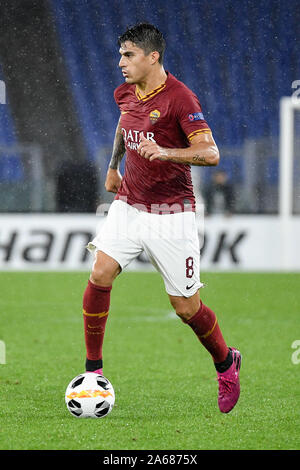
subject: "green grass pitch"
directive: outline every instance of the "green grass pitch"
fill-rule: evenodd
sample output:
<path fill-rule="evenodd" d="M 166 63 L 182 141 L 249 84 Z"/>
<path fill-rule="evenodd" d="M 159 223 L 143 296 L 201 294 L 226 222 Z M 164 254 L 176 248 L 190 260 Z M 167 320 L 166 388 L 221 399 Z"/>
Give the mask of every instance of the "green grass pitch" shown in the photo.
<path fill-rule="evenodd" d="M 299 411 L 300 397 L 300 364 L 292 362 L 292 343 L 300 338 L 300 274 L 252 273 L 203 273 L 202 279 L 208 286 L 201 291 L 203 301 L 215 311 L 227 343 L 240 349 L 243 356 L 241 372 L 241 397 L 235 409 L 227 415 L 220 413 L 217 406 L 217 387 L 216 374 L 210 357 L 189 327 L 181 322 L 172 311 L 162 280 L 157 273 L 141 273 L 125 272 L 116 280 L 114 285 L 104 347 L 104 373 L 111 381 L 116 391 L 116 402 L 113 411 L 104 419 L 77 419 L 68 412 L 64 402 L 65 389 L 69 381 L 84 370 L 85 354 L 81 306 L 88 273 L 9 273 L 1 272 L 0 276 L 1 306 L 0 337 L 6 348 L 6 364 L 0 364 L 0 449 L 89 449 L 122 450 L 143 449 L 147 450 L 256 449 L 300 449 Z"/>

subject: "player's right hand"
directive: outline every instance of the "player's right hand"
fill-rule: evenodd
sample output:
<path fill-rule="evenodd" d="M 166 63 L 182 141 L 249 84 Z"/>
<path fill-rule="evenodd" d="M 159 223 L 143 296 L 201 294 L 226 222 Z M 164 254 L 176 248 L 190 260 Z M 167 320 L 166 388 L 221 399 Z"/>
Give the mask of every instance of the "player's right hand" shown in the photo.
<path fill-rule="evenodd" d="M 117 169 L 113 169 L 109 168 L 107 172 L 105 184 L 105 189 L 109 192 L 117 193 L 117 192 L 120 187 L 122 179 L 121 173 Z"/>

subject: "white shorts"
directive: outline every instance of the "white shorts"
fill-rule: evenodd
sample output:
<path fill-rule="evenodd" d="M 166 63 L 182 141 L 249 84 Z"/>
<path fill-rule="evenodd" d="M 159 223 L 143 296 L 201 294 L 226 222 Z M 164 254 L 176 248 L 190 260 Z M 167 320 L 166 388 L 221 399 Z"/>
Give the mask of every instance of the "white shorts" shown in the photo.
<path fill-rule="evenodd" d="M 108 214 L 97 235 L 87 246 L 89 251 L 94 252 L 100 250 L 116 260 L 119 264 L 122 270 L 133 260 L 144 251 L 148 255 L 149 259 L 158 272 L 162 275 L 167 293 L 174 296 L 191 297 L 204 285 L 200 281 L 200 251 L 198 233 L 194 212 L 183 212 L 159 215 L 140 210 L 120 200 L 114 200 L 110 207 Z"/>

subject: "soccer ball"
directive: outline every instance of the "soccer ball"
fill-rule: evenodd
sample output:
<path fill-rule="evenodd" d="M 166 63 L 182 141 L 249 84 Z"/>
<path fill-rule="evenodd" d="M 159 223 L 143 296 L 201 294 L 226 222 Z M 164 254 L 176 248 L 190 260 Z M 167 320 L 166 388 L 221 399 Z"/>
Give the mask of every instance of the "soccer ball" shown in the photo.
<path fill-rule="evenodd" d="M 115 395 L 113 387 L 109 380 L 104 376 L 91 372 L 90 372 L 77 375 L 68 385 L 65 394 L 65 402 L 70 413 L 74 416 L 80 418 L 102 418 L 108 415 L 111 411 L 114 405 L 115 399 Z"/>

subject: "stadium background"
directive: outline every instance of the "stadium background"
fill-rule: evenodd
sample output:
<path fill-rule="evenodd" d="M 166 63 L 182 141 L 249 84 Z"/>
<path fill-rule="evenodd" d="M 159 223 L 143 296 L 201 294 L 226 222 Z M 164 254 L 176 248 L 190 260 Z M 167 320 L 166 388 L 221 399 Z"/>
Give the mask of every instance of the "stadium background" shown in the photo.
<path fill-rule="evenodd" d="M 155 23 L 165 34 L 167 45 L 165 68 L 187 84 L 199 97 L 206 117 L 212 128 L 222 156 L 221 166 L 228 172 L 238 195 L 235 210 L 239 212 L 262 212 L 273 213 L 277 211 L 279 108 L 280 97 L 292 95 L 292 82 L 299 78 L 300 59 L 298 45 L 300 16 L 296 1 L 241 1 L 237 7 L 236 1 L 202 1 L 176 2 L 176 14 L 172 14 L 172 2 L 118 1 L 16 0 L 1 2 L 1 63 L 0 76 L 7 86 L 7 106 L 1 106 L 1 147 L 0 174 L 1 188 L 0 211 L 31 211 L 30 184 L 24 188 L 30 176 L 26 171 L 31 163 L 28 153 L 6 156 L 2 147 L 17 145 L 36 147 L 40 153 L 44 181 L 39 190 L 39 205 L 36 210 L 55 211 L 60 209 L 57 193 L 57 179 L 62 165 L 89 163 L 101 167 L 100 178 L 102 183 L 112 144 L 113 133 L 118 117 L 118 110 L 113 99 L 113 89 L 123 82 L 118 65 L 119 58 L 117 38 L 128 25 L 145 20 Z M 69 203 L 71 209 L 95 211 L 96 201 L 75 201 L 72 193 Z M 212 172 L 199 170 L 204 181 L 210 178 Z M 73 178 L 78 178 L 82 171 L 71 168 Z M 78 184 L 86 185 L 84 175 Z"/>
<path fill-rule="evenodd" d="M 202 1 L 176 2 L 176 14 L 172 14 L 172 2 L 123 1 L 15 0 L 2 2 L 1 19 L 0 78 L 6 89 L 6 104 L 0 104 L 0 213 L 95 213 L 99 204 L 112 202 L 113 195 L 106 192 L 103 184 L 112 146 L 113 136 L 119 112 L 113 98 L 113 90 L 123 81 L 117 64 L 119 59 L 117 38 L 128 25 L 144 20 L 152 22 L 162 29 L 167 41 L 165 68 L 187 84 L 199 97 L 203 110 L 220 150 L 221 162 L 217 169 L 192 168 L 197 202 L 206 202 L 206 191 L 210 186 L 214 173 L 220 169 L 225 171 L 234 196 L 231 210 L 232 214 L 277 215 L 279 208 L 279 100 L 295 92 L 293 85 L 299 76 L 299 55 L 297 45 L 299 34 L 299 12 L 296 1 L 268 1 L 261 3 L 254 1 Z M 254 240 L 247 245 L 248 233 L 254 225 L 257 239 L 261 233 L 280 232 L 278 219 L 235 220 L 237 227 L 234 233 L 225 235 L 230 224 L 206 220 L 208 232 L 211 225 L 211 248 L 207 242 L 203 256 L 205 269 L 218 268 L 218 249 L 224 249 L 224 269 L 242 267 L 249 269 L 282 269 L 283 263 L 275 260 L 281 238 L 275 240 L 264 265 L 260 255 L 248 266 L 245 255 L 258 243 Z M 2 233 L 2 265 L 4 269 L 30 267 L 60 268 L 60 263 L 49 260 L 44 252 L 27 259 L 11 260 L 19 239 L 13 240 L 14 226 L 13 218 L 3 219 L 6 231 Z M 95 230 L 93 219 L 82 217 L 81 229 L 71 226 L 60 236 L 66 240 L 60 248 L 62 258 L 69 239 L 80 247 Z M 295 142 L 293 208 L 295 214 L 300 214 L 299 184 L 300 176 L 299 115 L 297 111 L 295 122 Z M 32 218 L 26 217 L 29 234 L 20 234 L 24 239 L 19 250 L 25 252 L 28 245 L 48 243 L 42 233 L 31 236 L 37 225 Z M 80 252 L 72 265 L 65 262 L 63 267 L 87 269 L 89 259 Z M 300 269 L 300 259 L 291 256 L 286 268 Z M 237 263 L 237 254 L 225 253 L 236 242 L 236 250 L 244 250 Z M 48 225 L 59 227 L 63 222 L 53 223 L 53 217 Z M 299 224 L 291 231 L 299 234 Z M 48 228 L 46 223 L 40 229 L 47 232 Z"/>
<path fill-rule="evenodd" d="M 291 363 L 292 346 L 299 337 L 299 273 L 285 274 L 280 271 L 300 271 L 300 184 L 299 112 L 295 114 L 293 217 L 287 245 L 289 250 L 287 266 L 279 260 L 283 243 L 279 216 L 279 99 L 294 94 L 293 82 L 300 80 L 299 25 L 300 9 L 297 0 L 253 0 L 128 1 L 104 0 L 1 0 L 0 13 L 0 270 L 1 272 L 0 383 L 9 408 L 10 423 L 4 414 L 5 433 L 0 436 L 1 448 L 300 448 L 294 416 L 298 394 L 294 390 L 298 359 Z M 259 351 L 265 357 L 257 367 L 255 378 L 247 376 L 247 364 L 244 367 L 244 384 L 250 388 L 245 392 L 243 405 L 230 420 L 220 422 L 206 394 L 215 393 L 215 385 L 206 379 L 206 362 L 202 359 L 195 367 L 203 367 L 200 416 L 190 419 L 188 408 L 178 395 L 172 395 L 173 380 L 159 370 L 174 365 L 174 369 L 190 370 L 189 356 L 184 360 L 178 351 L 161 353 L 162 343 L 172 347 L 164 334 L 170 307 L 166 305 L 163 288 L 157 277 L 134 277 L 134 272 L 120 279 L 119 287 L 116 286 L 112 310 L 124 314 L 123 320 L 113 315 L 107 349 L 115 359 L 105 369 L 117 388 L 121 431 L 131 423 L 125 434 L 118 434 L 118 425 L 112 430 L 102 422 L 107 438 L 102 443 L 90 441 L 89 424 L 74 424 L 65 430 L 60 427 L 55 441 L 53 426 L 64 426 L 65 410 L 57 404 L 57 386 L 61 391 L 72 376 L 82 369 L 83 344 L 81 318 L 74 319 L 74 312 L 80 310 L 81 297 L 92 261 L 84 248 L 99 221 L 95 214 L 99 204 L 112 202 L 113 195 L 104 192 L 103 184 L 119 114 L 112 91 L 123 81 L 118 66 L 117 38 L 127 27 L 139 21 L 150 21 L 163 31 L 167 42 L 165 68 L 196 92 L 221 153 L 220 167 L 226 171 L 236 199 L 230 217 L 217 214 L 205 218 L 205 227 L 209 234 L 203 249 L 204 268 L 212 289 L 205 294 L 217 309 L 226 333 L 239 341 L 248 358 L 248 369 Z M 131 417 L 143 408 L 146 395 L 150 413 L 154 392 L 152 374 L 159 374 L 163 396 L 162 413 L 156 412 L 155 423 L 166 434 L 162 437 L 146 415 L 144 432 Z M 128 370 L 126 360 L 112 338 L 122 344 L 116 332 L 126 315 L 133 320 L 129 330 L 123 330 L 126 353 L 133 353 L 139 337 L 145 339 L 139 344 L 140 358 L 134 357 L 136 369 Z M 43 372 L 33 389 L 40 394 L 47 386 L 49 404 L 59 409 L 55 424 L 41 409 L 28 378 L 41 368 Z M 204 188 L 210 186 L 215 169 L 192 168 L 197 197 L 202 201 Z M 152 326 L 156 320 L 160 329 L 151 337 L 151 328 L 145 336 L 136 312 L 141 313 Z M 196 348 L 181 336 L 180 326 L 170 326 L 182 348 Z M 172 429 L 174 410 L 188 409 Z M 142 376 L 143 362 L 151 354 L 153 366 Z M 130 385 L 131 397 L 129 406 L 120 390 Z M 140 259 L 133 269 L 148 270 L 146 259 Z M 195 387 L 191 373 L 185 377 L 187 389 Z M 284 380 L 276 386 L 278 370 L 285 370 Z M 139 380 L 149 387 L 140 398 Z M 66 274 L 47 273 L 48 270 L 77 271 Z M 262 381 L 270 392 L 269 399 L 263 395 Z M 28 415 L 37 418 L 29 422 L 32 435 L 28 436 Z M 12 398 L 17 396 L 24 407 L 22 411 Z M 62 326 L 70 322 L 72 327 L 66 335 Z M 218 270 L 234 270 L 235 273 L 213 274 Z M 242 271 L 263 271 L 243 277 Z M 165 414 L 168 423 L 160 423 L 160 414 Z M 14 435 L 14 426 L 19 425 L 20 437 Z M 152 350 L 142 352 L 148 340 Z M 201 428 L 201 440 L 198 429 L 200 421 L 208 428 Z M 22 394 L 15 385 L 22 382 Z M 62 322 L 60 305 L 65 306 Z M 38 326 L 46 323 L 42 334 Z M 46 345 L 41 355 L 40 342 Z M 278 277 L 265 271 L 277 271 Z M 237 441 L 229 439 L 236 432 Z M 18 371 L 16 382 L 11 377 Z M 126 378 L 119 371 L 127 370 Z M 76 434 L 78 441 L 69 439 Z"/>

